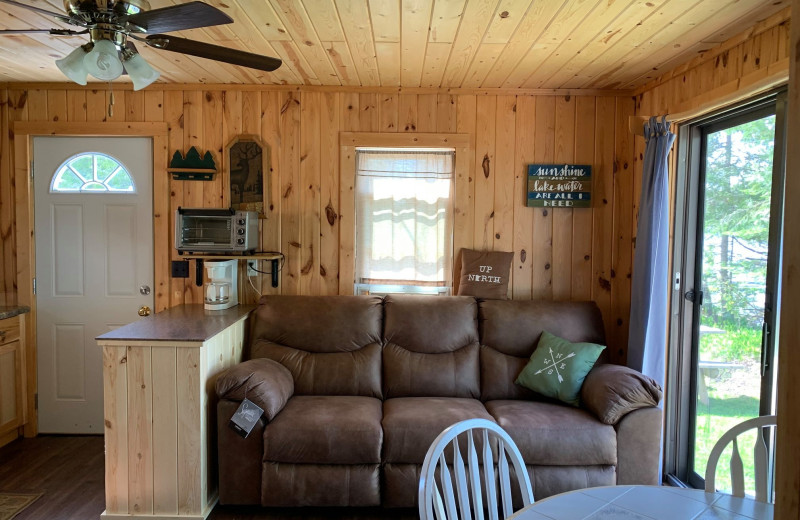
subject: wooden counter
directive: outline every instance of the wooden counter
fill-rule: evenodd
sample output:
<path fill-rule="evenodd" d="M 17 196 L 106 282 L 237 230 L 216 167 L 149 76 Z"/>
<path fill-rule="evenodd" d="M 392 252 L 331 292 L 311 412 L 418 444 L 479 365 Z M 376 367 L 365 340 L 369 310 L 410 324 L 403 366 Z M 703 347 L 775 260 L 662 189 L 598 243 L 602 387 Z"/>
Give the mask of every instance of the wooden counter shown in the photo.
<path fill-rule="evenodd" d="M 218 495 L 216 476 L 216 401 L 214 385 L 217 375 L 242 359 L 246 319 L 255 306 L 243 305 L 220 311 L 205 311 L 201 304 L 174 307 L 95 338 L 103 350 L 106 509 L 102 517 L 108 519 L 206 519 L 216 503 Z"/>

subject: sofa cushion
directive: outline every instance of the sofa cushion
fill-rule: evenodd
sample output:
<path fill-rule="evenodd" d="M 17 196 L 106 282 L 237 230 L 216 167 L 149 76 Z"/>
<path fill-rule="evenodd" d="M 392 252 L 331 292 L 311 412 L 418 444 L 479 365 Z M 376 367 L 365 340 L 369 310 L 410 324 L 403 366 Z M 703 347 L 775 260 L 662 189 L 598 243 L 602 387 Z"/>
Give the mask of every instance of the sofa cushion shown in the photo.
<path fill-rule="evenodd" d="M 453 352 L 437 354 L 424 354 L 411 351 L 391 343 L 384 348 L 383 357 L 385 383 L 384 392 L 387 398 L 396 397 L 465 397 L 478 398 L 480 394 L 479 383 L 479 344 L 473 343 Z"/>
<path fill-rule="evenodd" d="M 249 354 L 251 358 L 269 358 L 286 366 L 293 375 L 296 395 L 355 395 L 382 398 L 381 378 L 382 299 L 374 296 L 276 296 L 268 295 L 262 297 L 252 320 L 251 334 L 252 344 Z"/>
<path fill-rule="evenodd" d="M 428 449 L 437 436 L 446 428 L 463 420 L 474 418 L 493 420 L 480 401 L 475 399 L 459 398 L 410 397 L 389 399 L 384 402 L 383 430 L 384 434 L 383 461 L 389 463 L 401 463 L 422 464 Z"/>
<path fill-rule="evenodd" d="M 599 309 L 594 302 L 571 302 L 500 300 L 479 301 L 480 340 L 482 347 L 480 358 L 481 400 L 486 401 L 500 399 L 530 399 L 534 393 L 512 384 L 533 353 L 543 330 L 572 342 L 585 342 L 605 344 L 603 324 Z M 607 358 L 605 351 L 600 358 L 601 362 Z"/>
<path fill-rule="evenodd" d="M 264 462 L 318 464 L 360 464 L 379 463 L 383 436 L 381 425 L 382 408 L 380 399 L 357 396 L 293 396 L 285 407 L 264 430 Z"/>
<path fill-rule="evenodd" d="M 294 381 L 294 395 L 351 395 L 382 398 L 381 382 L 381 364 L 382 352 L 379 344 L 369 344 L 358 350 L 346 352 L 314 353 L 285 346 L 261 339 L 254 342 L 253 351 L 258 357 L 272 360 L 279 363 L 288 369 Z"/>
<path fill-rule="evenodd" d="M 384 351 L 383 369 L 385 398 L 419 396 L 477 397 L 479 393 L 477 306 L 475 299 L 470 297 L 436 297 L 416 295 L 390 295 L 385 298 Z"/>
<path fill-rule="evenodd" d="M 541 400 L 541 396 L 523 386 L 515 384 L 515 380 L 530 359 L 505 354 L 485 345 L 480 346 L 480 366 L 481 401 L 487 401 L 501 399 L 512 399 Z"/>
<path fill-rule="evenodd" d="M 485 403 L 487 411 L 501 427 L 505 429 L 516 443 L 527 465 L 565 466 L 574 465 L 615 465 L 617 460 L 616 432 L 613 427 L 600 422 L 591 414 L 581 409 L 553 403 L 510 400 L 498 400 Z"/>
<path fill-rule="evenodd" d="M 505 354 L 525 358 L 529 358 L 541 334 L 544 330 L 572 342 L 586 342 L 605 344 L 603 323 L 599 309 L 594 302 L 573 302 L 501 300 L 486 300 L 479 303 L 479 317 L 481 329 L 481 343 Z"/>
<path fill-rule="evenodd" d="M 259 304 L 255 312 L 251 332 L 252 340 L 263 339 L 290 347 L 311 352 L 347 352 L 357 350 L 370 343 L 381 343 L 382 299 L 375 296 L 316 296 L 266 295 L 261 297 Z"/>

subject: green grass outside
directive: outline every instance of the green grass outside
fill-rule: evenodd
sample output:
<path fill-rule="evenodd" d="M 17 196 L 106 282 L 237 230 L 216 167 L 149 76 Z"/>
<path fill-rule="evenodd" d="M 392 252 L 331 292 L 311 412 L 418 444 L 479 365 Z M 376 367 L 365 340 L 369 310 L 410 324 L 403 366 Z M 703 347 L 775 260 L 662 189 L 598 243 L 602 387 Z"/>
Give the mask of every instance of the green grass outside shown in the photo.
<path fill-rule="evenodd" d="M 700 360 L 718 361 L 736 364 L 737 368 L 707 371 L 704 377 L 706 395 L 699 391 L 697 403 L 697 417 L 695 433 L 695 472 L 704 477 L 708 457 L 716 441 L 732 426 L 759 414 L 760 378 L 759 356 L 760 352 L 761 331 L 747 328 L 735 328 L 729 324 L 720 324 L 725 334 L 704 334 L 700 340 Z M 739 437 L 739 447 L 745 472 L 745 490 L 751 494 L 754 489 L 754 465 L 752 451 L 755 441 L 755 431 Z M 730 445 L 717 463 L 716 486 L 719 490 L 730 491 L 730 460 L 731 448 Z"/>

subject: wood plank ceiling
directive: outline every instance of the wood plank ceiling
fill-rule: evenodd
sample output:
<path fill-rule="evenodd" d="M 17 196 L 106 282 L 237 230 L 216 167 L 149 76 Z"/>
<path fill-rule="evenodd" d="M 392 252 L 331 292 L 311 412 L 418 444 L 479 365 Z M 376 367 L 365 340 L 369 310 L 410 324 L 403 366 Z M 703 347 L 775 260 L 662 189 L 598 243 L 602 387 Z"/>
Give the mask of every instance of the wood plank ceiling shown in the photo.
<path fill-rule="evenodd" d="M 267 73 L 139 46 L 143 57 L 162 74 L 159 81 L 177 83 L 220 83 L 453 88 L 628 89 L 637 87 L 787 7 L 789 0 L 206 0 L 232 17 L 234 24 L 174 33 L 188 38 L 282 58 L 284 65 L 275 72 Z M 85 36 L 59 37 L 38 34 L 0 35 L 0 82 L 62 82 L 66 80 L 53 62 L 87 40 Z M 0 4 L 0 29 L 67 27 L 42 14 L 7 4 Z M 51 11 L 64 12 L 61 0 L 19 0 Z M 182 2 L 151 0 L 151 9 Z"/>

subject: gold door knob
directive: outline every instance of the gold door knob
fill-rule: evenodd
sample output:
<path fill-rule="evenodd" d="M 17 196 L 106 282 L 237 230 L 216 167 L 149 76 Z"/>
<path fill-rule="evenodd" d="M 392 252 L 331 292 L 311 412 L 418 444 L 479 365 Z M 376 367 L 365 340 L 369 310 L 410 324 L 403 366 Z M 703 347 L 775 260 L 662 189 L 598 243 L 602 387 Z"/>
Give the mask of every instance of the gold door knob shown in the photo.
<path fill-rule="evenodd" d="M 138 315 L 141 316 L 148 316 L 151 314 L 151 310 L 149 306 L 142 306 L 138 311 Z"/>

